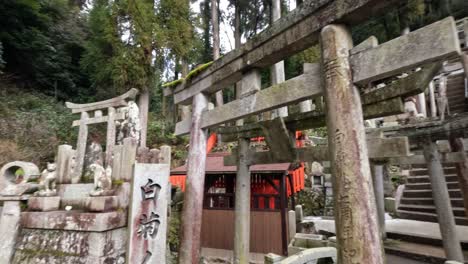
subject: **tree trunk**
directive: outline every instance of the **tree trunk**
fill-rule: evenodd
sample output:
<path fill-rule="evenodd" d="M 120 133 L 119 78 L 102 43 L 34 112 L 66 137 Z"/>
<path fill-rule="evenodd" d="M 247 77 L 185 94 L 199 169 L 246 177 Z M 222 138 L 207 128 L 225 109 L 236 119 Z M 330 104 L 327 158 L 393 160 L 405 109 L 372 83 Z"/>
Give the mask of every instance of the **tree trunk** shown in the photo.
<path fill-rule="evenodd" d="M 141 128 L 140 135 L 140 147 L 146 147 L 147 139 L 148 116 L 149 109 L 150 93 L 150 92 L 148 88 L 147 88 L 143 90 L 142 90 L 138 99 L 138 103 L 140 114 L 140 124 Z"/>
<path fill-rule="evenodd" d="M 281 61 L 271 66 L 271 81 L 272 85 L 278 84 L 283 82 L 285 81 L 284 62 L 285 61 Z M 273 0 L 272 3 L 272 11 L 271 24 L 277 20 L 280 19 L 281 15 L 281 1 L 279 0 Z M 288 110 L 287 106 L 274 110 L 273 114 L 273 118 L 278 116 L 283 117 L 289 116 L 288 115 Z"/>
<path fill-rule="evenodd" d="M 343 25 L 327 25 L 321 32 L 322 63 L 324 75 L 327 122 L 329 150 L 332 166 L 335 221 L 338 243 L 340 247 L 338 254 L 338 263 L 344 264 L 363 263 L 384 264 L 384 254 L 380 234 L 375 199 L 373 191 L 371 174 L 365 134 L 361 101 L 358 89 L 353 85 L 351 68 L 349 60 L 349 51 L 352 47 L 352 41 L 350 33 Z"/>
<path fill-rule="evenodd" d="M 219 18 L 218 20 L 219 15 L 218 0 L 211 0 L 211 18 L 213 30 L 213 61 L 216 61 L 220 56 L 220 39 Z M 216 91 L 215 97 L 216 95 L 216 106 L 220 106 L 224 104 L 223 97 L 223 91 L 221 90 L 217 92 Z"/>

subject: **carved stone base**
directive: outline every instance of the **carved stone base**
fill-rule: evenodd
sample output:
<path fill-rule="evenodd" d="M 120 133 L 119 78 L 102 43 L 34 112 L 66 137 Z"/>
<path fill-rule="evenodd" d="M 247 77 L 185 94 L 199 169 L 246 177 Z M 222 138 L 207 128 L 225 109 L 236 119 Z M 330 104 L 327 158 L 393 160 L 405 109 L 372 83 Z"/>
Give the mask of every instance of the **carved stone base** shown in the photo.
<path fill-rule="evenodd" d="M 118 207 L 118 197 L 116 196 L 97 196 L 95 197 L 91 197 L 87 198 L 86 205 L 86 209 L 91 212 L 106 212 L 116 210 Z"/>
<path fill-rule="evenodd" d="M 53 197 L 57 196 L 57 190 L 40 190 L 34 194 L 35 196 L 42 197 Z"/>
<path fill-rule="evenodd" d="M 103 197 L 109 196 L 113 196 L 115 194 L 115 190 L 94 190 L 92 191 L 91 191 L 89 195 L 92 197 L 98 197 L 105 196 Z"/>
<path fill-rule="evenodd" d="M 29 198 L 28 203 L 28 209 L 32 211 L 55 211 L 59 209 L 60 203 L 61 200 L 59 196 L 55 196 L 43 197 L 34 196 Z"/>

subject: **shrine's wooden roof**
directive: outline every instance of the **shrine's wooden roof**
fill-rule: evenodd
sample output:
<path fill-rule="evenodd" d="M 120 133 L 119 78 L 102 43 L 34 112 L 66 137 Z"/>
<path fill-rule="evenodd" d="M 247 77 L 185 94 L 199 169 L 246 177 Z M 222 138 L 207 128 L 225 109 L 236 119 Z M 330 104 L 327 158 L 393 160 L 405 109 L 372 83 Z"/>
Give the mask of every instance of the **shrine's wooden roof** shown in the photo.
<path fill-rule="evenodd" d="M 232 174 L 237 172 L 237 166 L 224 166 L 224 157 L 230 155 L 230 153 L 209 153 L 207 157 L 205 170 L 206 174 L 220 174 L 224 173 L 228 174 Z M 250 169 L 252 173 L 282 173 L 288 171 L 291 163 L 275 163 L 273 164 L 263 164 L 251 165 Z M 187 171 L 187 167 L 188 166 L 184 165 L 171 170 L 171 175 L 185 175 Z"/>

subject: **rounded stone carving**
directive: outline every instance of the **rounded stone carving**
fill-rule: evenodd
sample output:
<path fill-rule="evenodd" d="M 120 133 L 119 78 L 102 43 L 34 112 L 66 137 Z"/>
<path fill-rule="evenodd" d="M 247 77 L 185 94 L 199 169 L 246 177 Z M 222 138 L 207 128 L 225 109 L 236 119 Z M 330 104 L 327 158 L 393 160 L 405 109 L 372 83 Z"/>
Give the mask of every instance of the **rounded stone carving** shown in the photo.
<path fill-rule="evenodd" d="M 40 177 L 40 173 L 39 168 L 34 164 L 29 162 L 16 161 L 5 164 L 1 169 L 0 172 L 1 179 L 0 177 L 0 192 L 3 192 L 5 188 L 9 186 L 20 185 L 25 184 L 32 180 L 38 179 Z M 17 175 L 16 172 L 20 169 L 22 169 L 22 173 Z"/>

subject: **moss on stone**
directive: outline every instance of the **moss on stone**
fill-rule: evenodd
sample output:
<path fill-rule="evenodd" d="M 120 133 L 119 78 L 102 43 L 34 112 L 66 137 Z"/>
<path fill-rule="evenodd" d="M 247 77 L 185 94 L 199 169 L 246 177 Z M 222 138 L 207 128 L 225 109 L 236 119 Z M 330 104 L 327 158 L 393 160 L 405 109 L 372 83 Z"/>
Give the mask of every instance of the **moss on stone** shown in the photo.
<path fill-rule="evenodd" d="M 187 82 L 191 80 L 209 67 L 213 64 L 213 61 L 200 65 L 188 73 L 186 77 L 185 78 L 181 78 L 177 80 L 166 83 L 161 86 L 164 88 L 169 88 L 174 87 L 184 82 L 184 81 Z"/>
<path fill-rule="evenodd" d="M 112 183 L 113 186 L 119 186 L 124 185 L 122 184 L 126 181 L 122 180 L 113 180 Z"/>
<path fill-rule="evenodd" d="M 57 257 L 78 257 L 81 255 L 74 253 L 70 253 L 57 250 L 43 250 L 25 249 L 16 249 L 23 254 L 31 257 L 41 255 L 47 255 Z"/>

